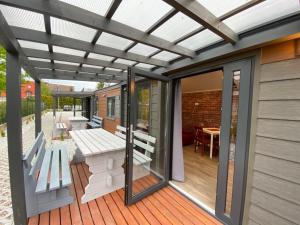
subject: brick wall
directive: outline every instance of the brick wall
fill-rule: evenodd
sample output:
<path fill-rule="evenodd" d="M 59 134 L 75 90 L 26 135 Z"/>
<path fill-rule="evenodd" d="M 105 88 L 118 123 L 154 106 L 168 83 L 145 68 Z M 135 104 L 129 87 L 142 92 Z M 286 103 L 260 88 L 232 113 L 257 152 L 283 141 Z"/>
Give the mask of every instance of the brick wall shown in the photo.
<path fill-rule="evenodd" d="M 107 115 L 107 97 L 109 97 L 118 96 L 119 100 L 117 101 L 120 101 L 120 87 L 118 86 L 114 88 L 109 88 L 101 90 L 97 92 L 98 98 L 99 116 L 103 118 L 103 128 L 108 131 L 114 133 L 116 129 L 116 126 L 120 124 L 120 110 L 116 108 L 116 114 L 115 118 L 108 118 Z"/>
<path fill-rule="evenodd" d="M 182 114 L 183 130 L 193 131 L 194 126 L 213 127 L 220 127 L 221 113 L 222 91 L 204 91 L 206 92 L 183 93 L 182 98 Z M 199 103 L 199 105 L 195 106 L 195 103 Z"/>

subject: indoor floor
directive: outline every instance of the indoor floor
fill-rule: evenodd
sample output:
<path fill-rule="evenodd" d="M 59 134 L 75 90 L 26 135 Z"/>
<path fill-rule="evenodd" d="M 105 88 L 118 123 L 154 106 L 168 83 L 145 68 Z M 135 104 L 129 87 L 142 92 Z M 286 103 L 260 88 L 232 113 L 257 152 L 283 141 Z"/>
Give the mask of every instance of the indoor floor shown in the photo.
<path fill-rule="evenodd" d="M 217 178 L 218 160 L 218 156 L 213 156 L 212 160 L 209 157 L 209 149 L 206 150 L 204 155 L 201 155 L 200 151 L 194 152 L 194 145 L 183 146 L 184 152 L 184 160 L 185 178 L 185 182 L 179 182 L 173 181 L 171 182 L 201 202 L 208 207 L 214 210 L 215 209 Z M 229 167 L 229 172 L 227 206 L 226 208 L 230 208 L 231 201 L 232 185 L 231 179 L 233 172 L 233 167 L 231 163 Z"/>

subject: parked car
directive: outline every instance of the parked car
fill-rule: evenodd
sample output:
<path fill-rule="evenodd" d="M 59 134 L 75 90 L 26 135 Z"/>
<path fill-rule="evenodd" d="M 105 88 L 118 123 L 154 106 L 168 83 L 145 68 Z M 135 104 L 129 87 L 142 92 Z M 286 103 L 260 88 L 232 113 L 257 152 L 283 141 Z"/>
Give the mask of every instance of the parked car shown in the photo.
<path fill-rule="evenodd" d="M 63 111 L 71 111 L 72 110 L 72 106 L 68 105 L 66 105 L 63 107 Z"/>

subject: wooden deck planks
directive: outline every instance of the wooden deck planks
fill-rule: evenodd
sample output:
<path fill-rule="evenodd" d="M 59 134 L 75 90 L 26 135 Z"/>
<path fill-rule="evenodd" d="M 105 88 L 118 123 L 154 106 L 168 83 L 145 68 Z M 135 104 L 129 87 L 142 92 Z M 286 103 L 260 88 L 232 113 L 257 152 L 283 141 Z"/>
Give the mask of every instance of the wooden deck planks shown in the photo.
<path fill-rule="evenodd" d="M 126 207 L 124 204 L 124 190 L 122 189 L 106 195 L 84 204 L 81 204 L 81 197 L 84 192 L 84 188 L 88 181 L 89 176 L 91 175 L 86 164 L 83 163 L 70 166 L 73 178 L 73 184 L 71 188 L 74 194 L 76 201 L 70 205 L 44 213 L 30 218 L 28 224 L 33 225 L 67 225 L 71 224 L 82 225 L 87 225 L 91 224 L 95 225 L 102 224 L 107 225 L 122 224 L 126 225 L 143 224 L 159 225 L 160 224 L 185 224 L 189 225 L 193 224 L 216 225 L 222 224 L 219 222 L 171 187 L 166 187 L 133 205 Z M 154 177 L 148 176 L 135 182 L 135 192 L 143 190 L 154 182 Z"/>

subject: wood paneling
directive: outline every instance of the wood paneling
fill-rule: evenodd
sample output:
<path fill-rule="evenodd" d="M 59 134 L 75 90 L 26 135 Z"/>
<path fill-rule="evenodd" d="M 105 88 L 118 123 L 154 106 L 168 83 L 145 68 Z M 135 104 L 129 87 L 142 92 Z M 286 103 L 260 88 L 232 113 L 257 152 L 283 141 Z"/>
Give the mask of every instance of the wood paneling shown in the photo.
<path fill-rule="evenodd" d="M 300 56 L 300 39 L 297 39 L 296 42 L 296 55 L 299 56 Z"/>
<path fill-rule="evenodd" d="M 271 81 L 282 80 L 293 79 L 297 78 L 300 79 L 300 58 L 298 58 L 291 60 L 287 60 L 275 63 L 266 64 L 262 66 L 261 72 L 261 76 L 260 80 L 261 82 L 266 81 Z"/>
<path fill-rule="evenodd" d="M 252 193 L 250 197 L 250 209 L 249 213 L 248 224 L 281 225 L 290 225 L 299 224 L 300 220 L 300 124 L 300 58 L 290 59 L 293 53 L 285 49 L 281 52 L 281 48 L 291 46 L 291 42 L 276 46 L 270 46 L 265 52 L 263 62 L 269 62 L 273 61 L 273 63 L 265 64 L 261 66 L 261 73 L 259 97 L 257 117 L 257 133 L 255 147 L 254 165 L 253 166 Z M 275 61 L 284 59 L 283 55 L 290 60 L 275 62 Z"/>
<path fill-rule="evenodd" d="M 261 63 L 264 64 L 279 61 L 284 60 L 291 59 L 295 58 L 295 41 L 293 40 L 289 40 L 291 41 L 288 41 L 272 45 L 267 46 L 262 48 L 261 51 Z"/>
<path fill-rule="evenodd" d="M 72 224 L 97 225 L 105 224 L 108 225 L 125 224 L 123 225 L 144 224 L 158 225 L 167 224 L 178 224 L 221 225 L 221 223 L 205 212 L 189 200 L 170 187 L 166 187 L 152 195 L 128 207 L 124 205 L 124 193 L 123 188 L 119 190 L 96 199 L 84 204 L 79 201 L 84 191 L 84 186 L 87 184 L 90 173 L 86 164 L 77 164 L 72 166 L 73 182 L 74 193 L 77 198 L 73 204 L 77 206 L 78 211 L 75 215 L 71 215 Z M 61 225 L 65 225 L 64 221 L 69 218 L 71 209 L 71 204 L 70 207 L 66 207 L 59 209 L 55 209 L 49 212 L 44 213 L 29 219 L 29 224 L 38 224 L 42 225 L 51 224 L 57 224 L 51 222 L 54 221 Z M 146 177 L 142 180 L 138 181 L 138 188 L 143 188 L 153 181 L 151 178 Z M 73 219 L 77 216 L 76 220 Z"/>

